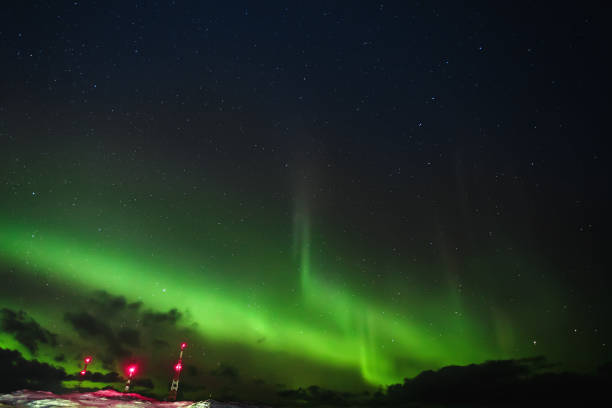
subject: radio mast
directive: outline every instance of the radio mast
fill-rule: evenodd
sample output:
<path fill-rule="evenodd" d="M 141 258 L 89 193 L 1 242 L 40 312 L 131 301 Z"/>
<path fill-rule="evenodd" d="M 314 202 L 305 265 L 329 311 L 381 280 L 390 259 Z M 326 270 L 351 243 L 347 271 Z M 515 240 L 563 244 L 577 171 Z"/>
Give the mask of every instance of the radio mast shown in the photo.
<path fill-rule="evenodd" d="M 184 342 L 180 344 L 179 358 L 177 362 L 174 367 L 174 373 L 168 397 L 168 401 L 176 401 L 178 389 L 180 374 L 183 367 L 182 361 L 184 349 L 187 347 L 187 343 Z"/>

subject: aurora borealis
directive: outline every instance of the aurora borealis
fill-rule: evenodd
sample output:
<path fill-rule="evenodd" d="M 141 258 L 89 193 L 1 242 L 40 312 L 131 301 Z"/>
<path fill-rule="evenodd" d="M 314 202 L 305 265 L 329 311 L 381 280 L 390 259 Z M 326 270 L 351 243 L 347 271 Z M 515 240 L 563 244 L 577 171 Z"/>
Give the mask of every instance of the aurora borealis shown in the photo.
<path fill-rule="evenodd" d="M 602 54 L 596 43 L 577 42 L 565 28 L 570 20 L 583 37 L 596 38 L 593 10 L 566 11 L 541 34 L 536 23 L 546 10 L 532 10 L 532 20 L 519 25 L 518 12 L 483 5 L 476 11 L 452 4 L 286 5 L 127 2 L 107 7 L 86 2 L 30 3 L 11 6 L 0 35 L 4 63 L 0 104 L 0 309 L 4 309 L 0 346 L 75 374 L 84 355 L 94 355 L 91 371 L 106 376 L 104 381 L 85 381 L 85 387 L 105 387 L 131 361 L 137 361 L 152 393 L 164 395 L 178 343 L 189 341 L 183 384 L 186 398 L 214 395 L 265 400 L 280 390 L 314 386 L 356 393 L 378 389 L 444 366 L 544 356 L 561 370 L 590 371 L 609 359 L 609 261 L 604 248 L 609 193 L 605 176 L 609 166 L 601 141 L 607 127 L 597 120 L 600 106 L 591 86 L 606 68 L 577 61 L 577 56 Z M 557 63 L 567 51 L 575 59 L 561 68 Z M 586 84 L 573 86 L 576 72 L 581 72 Z M 569 41 L 573 51 L 559 50 Z"/>

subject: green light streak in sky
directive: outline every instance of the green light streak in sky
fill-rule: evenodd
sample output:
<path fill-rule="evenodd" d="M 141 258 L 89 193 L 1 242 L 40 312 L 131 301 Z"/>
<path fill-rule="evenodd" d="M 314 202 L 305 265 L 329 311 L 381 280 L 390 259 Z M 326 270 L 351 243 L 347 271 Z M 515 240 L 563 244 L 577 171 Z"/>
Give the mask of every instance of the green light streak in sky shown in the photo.
<path fill-rule="evenodd" d="M 261 307 L 251 307 L 240 283 L 231 283 L 219 278 L 213 280 L 199 272 L 197 263 L 165 259 L 154 262 L 128 250 L 115 250 L 47 231 L 39 231 L 34 235 L 28 226 L 2 222 L 0 233 L 0 257 L 24 265 L 33 273 L 48 273 L 50 277 L 69 283 L 76 290 L 104 290 L 134 300 L 142 300 L 160 310 L 175 308 L 189 311 L 200 332 L 213 340 L 237 342 L 255 349 L 292 354 L 324 365 L 358 370 L 366 381 L 373 384 L 388 384 L 396 382 L 425 368 L 433 368 L 448 364 L 464 364 L 496 357 L 495 351 L 483 345 L 482 332 L 474 322 L 464 318 L 460 326 L 449 324 L 449 335 L 441 337 L 427 330 L 425 322 L 407 319 L 394 310 L 367 299 L 357 297 L 349 291 L 327 283 L 320 271 L 314 270 L 311 249 L 310 224 L 305 216 L 297 221 L 299 277 L 302 294 L 295 294 L 304 306 L 300 308 L 288 307 L 286 297 L 266 292 L 260 295 Z M 448 311 L 447 305 L 424 304 L 429 313 L 442 315 Z M 264 336 L 266 342 L 257 342 Z"/>

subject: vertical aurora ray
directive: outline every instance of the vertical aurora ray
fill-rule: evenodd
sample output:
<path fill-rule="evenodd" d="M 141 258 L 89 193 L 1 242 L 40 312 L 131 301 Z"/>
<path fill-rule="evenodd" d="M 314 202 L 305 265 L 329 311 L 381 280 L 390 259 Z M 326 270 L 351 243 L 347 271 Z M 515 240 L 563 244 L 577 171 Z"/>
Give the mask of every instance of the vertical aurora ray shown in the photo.
<path fill-rule="evenodd" d="M 396 361 L 408 357 L 412 362 L 420 361 L 423 366 L 437 366 L 447 363 L 464 363 L 481 360 L 495 353 L 476 340 L 479 330 L 475 324 L 466 324 L 467 334 L 460 339 L 439 342 L 416 325 L 393 318 L 393 311 L 372 302 L 365 302 L 349 295 L 346 291 L 325 282 L 312 272 L 311 251 L 312 250 L 310 215 L 302 209 L 303 213 L 298 215 L 294 235 L 300 237 L 300 276 L 302 295 L 311 308 L 331 315 L 340 336 L 354 341 L 354 348 L 347 351 L 358 357 L 358 364 L 363 378 L 373 384 L 387 384 L 399 380 L 406 369 L 398 365 Z M 448 301 L 457 308 L 460 302 L 452 290 Z M 385 349 L 385 344 L 397 347 Z M 477 343 L 479 348 L 473 348 Z"/>

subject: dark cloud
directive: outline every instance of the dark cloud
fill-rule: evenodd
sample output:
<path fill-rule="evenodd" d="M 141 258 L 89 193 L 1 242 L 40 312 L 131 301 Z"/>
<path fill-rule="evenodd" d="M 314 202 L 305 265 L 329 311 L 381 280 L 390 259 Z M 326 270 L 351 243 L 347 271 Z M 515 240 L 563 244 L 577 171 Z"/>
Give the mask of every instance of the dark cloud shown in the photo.
<path fill-rule="evenodd" d="M 168 347 L 170 346 L 169 343 L 164 340 L 160 339 L 154 339 L 152 342 L 152 343 L 154 347 Z"/>
<path fill-rule="evenodd" d="M 134 329 L 128 328 L 121 328 L 117 333 L 117 339 L 122 343 L 134 347 L 140 347 L 140 335 L 139 331 Z"/>
<path fill-rule="evenodd" d="M 110 313 L 116 313 L 125 309 L 127 305 L 126 297 L 120 296 L 116 296 L 102 290 L 93 292 L 92 303 L 97 305 L 104 310 Z"/>
<path fill-rule="evenodd" d="M 97 339 L 101 340 L 112 350 L 121 350 L 123 345 L 135 347 L 140 346 L 140 334 L 137 330 L 130 328 L 121 328 L 115 333 L 111 326 L 87 312 L 81 312 L 77 313 L 66 313 L 64 317 L 72 326 L 82 338 L 89 339 Z"/>
<path fill-rule="evenodd" d="M 24 359 L 19 351 L 13 350 L 9 350 L 0 348 L 0 387 L 0 392 L 9 392 L 26 388 L 30 389 L 52 391 L 57 392 L 63 390 L 61 382 L 69 378 L 64 370 L 52 366 L 48 364 L 39 362 L 36 360 L 31 361 Z"/>
<path fill-rule="evenodd" d="M 234 382 L 238 381 L 239 375 L 237 368 L 233 366 L 226 364 L 221 363 L 218 367 L 211 371 L 212 376 L 222 377 L 226 378 Z"/>
<path fill-rule="evenodd" d="M 138 301 L 139 302 L 128 303 L 125 297 L 111 294 L 103 290 L 93 291 L 92 295 L 87 302 L 91 309 L 105 314 L 118 315 L 126 311 L 132 313 L 140 309 L 142 302 Z"/>
<path fill-rule="evenodd" d="M 67 312 L 64 317 L 66 321 L 70 323 L 80 336 L 84 338 L 99 338 L 110 339 L 115 337 L 112 330 L 108 325 L 94 317 L 94 316 L 86 312 L 73 313 Z"/>
<path fill-rule="evenodd" d="M 198 368 L 194 365 L 187 365 L 185 370 L 187 375 L 193 377 L 198 376 L 199 372 Z"/>
<path fill-rule="evenodd" d="M 130 311 L 133 311 L 138 309 L 142 306 L 143 302 L 139 301 L 131 303 L 130 302 L 127 306 Z"/>
<path fill-rule="evenodd" d="M 141 302 L 129 304 L 122 296 L 114 296 L 106 292 L 98 291 L 91 297 L 95 299 L 88 301 L 92 307 L 85 311 L 64 313 L 64 318 L 78 334 L 82 338 L 96 343 L 99 347 L 96 352 L 105 367 L 109 369 L 114 368 L 113 363 L 130 356 L 132 350 L 143 347 L 142 339 L 153 338 L 152 346 L 156 348 L 170 346 L 165 340 L 158 338 L 172 329 L 183 316 L 177 309 L 172 309 L 167 312 L 156 312 L 149 310 L 141 310 Z"/>
<path fill-rule="evenodd" d="M 107 368 L 110 364 L 118 358 L 129 356 L 129 351 L 122 346 L 125 344 L 130 345 L 129 341 L 134 341 L 134 334 L 128 331 L 125 339 L 121 339 L 115 334 L 110 326 L 101 320 L 86 312 L 81 312 L 77 313 L 66 313 L 64 316 L 65 320 L 70 323 L 75 330 L 83 339 L 94 340 L 101 342 L 106 352 L 101 355 L 101 359 Z"/>
<path fill-rule="evenodd" d="M 66 358 L 64 354 L 59 354 L 54 357 L 54 361 L 58 362 L 62 362 L 66 361 Z"/>
<path fill-rule="evenodd" d="M 56 335 L 41 326 L 34 320 L 28 316 L 26 312 L 20 310 L 16 312 L 7 308 L 3 308 L 0 312 L 0 326 L 4 332 L 13 334 L 17 340 L 33 353 L 37 352 L 39 343 L 56 345 Z"/>
<path fill-rule="evenodd" d="M 172 309 L 165 313 L 154 312 L 152 311 L 147 311 L 142 314 L 142 322 L 144 326 L 149 326 L 159 324 L 169 324 L 174 325 L 182 318 L 182 314 L 176 309 Z"/>
<path fill-rule="evenodd" d="M 130 327 L 113 328 L 108 312 L 99 311 L 98 313 L 81 312 L 77 313 L 66 313 L 65 318 L 82 338 L 96 341 L 102 344 L 102 348 L 106 351 L 101 360 L 110 368 L 110 363 L 118 359 L 129 356 L 129 349 L 141 347 L 143 338 L 141 330 L 136 329 L 137 325 Z M 105 292 L 98 292 L 98 298 L 95 302 L 99 305 L 106 305 L 109 310 L 115 310 L 110 315 L 117 321 L 126 321 L 125 317 L 120 311 L 128 312 L 131 316 L 132 321 L 142 322 L 141 328 L 148 332 L 164 333 L 165 329 L 158 326 L 165 324 L 175 324 L 181 318 L 181 314 L 175 308 L 165 313 L 160 313 L 149 311 L 138 313 L 142 303 L 127 304 L 123 297 L 113 296 Z M 168 343 L 161 339 L 157 339 L 152 342 L 155 347 L 169 347 Z"/>

